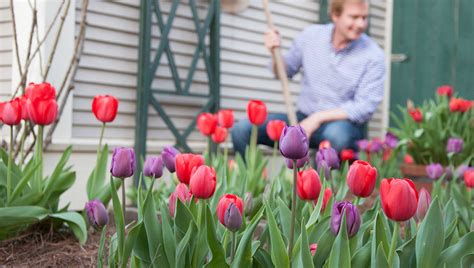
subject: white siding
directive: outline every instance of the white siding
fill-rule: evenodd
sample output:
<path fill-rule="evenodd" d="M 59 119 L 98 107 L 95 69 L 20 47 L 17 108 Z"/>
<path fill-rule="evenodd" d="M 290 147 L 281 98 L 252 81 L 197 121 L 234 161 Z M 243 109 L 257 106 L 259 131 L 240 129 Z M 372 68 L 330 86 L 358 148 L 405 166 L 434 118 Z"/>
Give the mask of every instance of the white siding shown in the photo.
<path fill-rule="evenodd" d="M 12 61 L 12 47 L 13 43 L 12 24 L 11 15 L 9 7 L 9 1 L 5 0 L 0 0 L 0 100 L 4 100 L 8 99 L 11 91 Z"/>
<path fill-rule="evenodd" d="M 110 124 L 105 133 L 106 138 L 120 140 L 127 143 L 133 142 L 135 125 L 139 16 L 139 8 L 138 1 L 119 2 L 101 2 L 91 1 L 87 18 L 86 42 L 76 77 L 73 104 L 73 138 L 81 139 L 85 138 L 98 139 L 100 126 L 89 110 L 93 96 L 97 94 L 112 94 L 120 99 L 119 114 L 114 122 Z M 234 109 L 236 118 L 244 118 L 246 105 L 248 99 L 257 98 L 266 102 L 270 112 L 281 112 L 285 110 L 279 82 L 275 80 L 266 68 L 270 56 L 262 44 L 262 34 L 267 28 L 261 2 L 254 0 L 246 10 L 238 14 L 221 13 L 221 107 Z M 284 2 L 272 2 L 270 6 L 274 22 L 283 36 L 283 53 L 287 50 L 293 39 L 305 26 L 318 21 L 319 6 L 316 1 L 288 1 Z M 183 85 L 196 47 L 197 38 L 190 8 L 183 0 L 177 11 L 169 37 L 179 75 Z M 202 106 L 205 100 L 197 98 L 158 95 L 157 99 L 161 102 L 179 130 L 183 131 Z M 167 144 L 174 143 L 173 135 L 158 116 L 154 109 L 149 106 L 148 141 L 152 144 Z M 379 44 L 383 45 L 385 1 L 379 1 L 371 7 L 371 31 Z M 152 85 L 156 89 L 174 89 L 166 55 L 162 55 L 160 65 Z M 207 77 L 202 57 L 198 62 L 190 92 L 207 93 Z M 153 18 L 152 35 L 152 59 L 159 43 L 160 35 L 155 18 Z M 203 137 L 195 131 L 188 137 L 195 149 L 200 149 L 205 144 Z M 370 125 L 369 132 L 371 136 L 379 134 L 380 128 L 380 110 Z M 294 101 L 299 92 L 299 76 L 289 83 Z M 202 22 L 207 13 L 206 1 L 198 1 L 199 13 Z M 171 1 L 160 1 L 161 10 L 167 14 L 171 6 Z M 78 31 L 80 18 L 80 3 L 76 3 L 76 35 Z"/>

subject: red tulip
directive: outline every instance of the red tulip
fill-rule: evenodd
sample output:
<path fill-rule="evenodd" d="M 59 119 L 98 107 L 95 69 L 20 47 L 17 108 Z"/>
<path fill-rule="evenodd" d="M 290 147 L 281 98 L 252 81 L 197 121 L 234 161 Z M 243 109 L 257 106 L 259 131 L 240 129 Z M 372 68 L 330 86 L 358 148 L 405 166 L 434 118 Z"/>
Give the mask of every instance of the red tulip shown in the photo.
<path fill-rule="evenodd" d="M 193 168 L 198 167 L 204 164 L 204 159 L 201 155 L 189 154 L 178 154 L 175 159 L 175 163 L 176 173 L 178 178 L 182 183 L 189 184 L 190 179 Z"/>
<path fill-rule="evenodd" d="M 228 109 L 226 110 L 220 110 L 217 115 L 218 119 L 218 123 L 221 127 L 226 128 L 232 128 L 232 127 L 234 123 L 234 117 L 233 110 Z"/>
<path fill-rule="evenodd" d="M 331 148 L 331 144 L 329 140 L 325 140 L 321 141 L 319 145 L 319 149 L 327 148 Z"/>
<path fill-rule="evenodd" d="M 108 122 L 112 122 L 115 118 L 117 114 L 118 106 L 119 102 L 118 101 L 114 96 L 108 95 L 96 95 L 93 100 L 92 105 L 92 111 L 97 119 L 102 122 L 106 123 Z"/>
<path fill-rule="evenodd" d="M 387 217 L 395 221 L 405 221 L 409 219 L 414 216 L 417 210 L 418 204 L 418 194 L 414 184 L 411 180 L 407 179 L 396 179 L 393 178 L 389 179 L 383 179 L 380 186 L 380 194 L 382 206 L 383 210 Z"/>
<path fill-rule="evenodd" d="M 415 108 L 417 109 L 409 109 L 408 111 L 410 115 L 416 123 L 417 121 L 418 123 L 423 121 L 423 115 L 419 108 Z"/>
<path fill-rule="evenodd" d="M 280 120 L 273 120 L 269 121 L 266 127 L 266 130 L 267 134 L 271 140 L 275 141 L 279 141 L 282 132 L 286 124 L 284 121 Z"/>
<path fill-rule="evenodd" d="M 48 125 L 54 122 L 57 116 L 58 111 L 58 107 L 57 103 L 56 98 L 55 88 L 48 83 L 44 83 L 38 84 L 30 83 L 26 90 L 26 97 L 28 98 L 26 103 L 26 107 L 30 121 L 38 125 Z"/>
<path fill-rule="evenodd" d="M 383 155 L 383 161 L 387 161 L 391 158 L 392 154 L 392 149 L 388 148 L 386 148 L 385 150 L 384 148 Z"/>
<path fill-rule="evenodd" d="M 472 106 L 473 105 L 473 101 L 467 100 L 460 98 L 451 98 L 449 105 L 450 111 L 453 112 L 465 112 L 469 110 Z"/>
<path fill-rule="evenodd" d="M 413 164 L 414 162 L 413 157 L 412 159 L 411 155 L 407 154 L 404 156 L 404 163 L 409 164 Z"/>
<path fill-rule="evenodd" d="M 445 85 L 438 87 L 437 92 L 437 94 L 440 96 L 444 96 L 451 97 L 453 93 L 453 88 L 449 85 Z"/>
<path fill-rule="evenodd" d="M 197 126 L 199 130 L 203 135 L 207 136 L 211 136 L 214 132 L 216 128 L 217 124 L 217 120 L 216 116 L 210 113 L 202 113 L 198 116 L 197 121 Z"/>
<path fill-rule="evenodd" d="M 247 112 L 249 120 L 253 125 L 260 125 L 264 123 L 267 117 L 267 108 L 264 102 L 257 100 L 250 100 L 247 106 Z"/>
<path fill-rule="evenodd" d="M 321 207 L 321 211 L 324 211 L 328 203 L 332 196 L 332 191 L 329 187 L 325 189 L 323 199 L 323 203 Z M 315 199 L 314 202 L 315 205 L 317 205 L 317 203 L 318 199 Z"/>
<path fill-rule="evenodd" d="M 4 107 L 6 103 L 7 102 L 0 102 L 0 120 L 3 124 L 3 117 L 2 119 Z"/>
<path fill-rule="evenodd" d="M 355 159 L 355 152 L 351 149 L 343 149 L 340 154 L 341 156 L 341 161 L 351 161 Z"/>
<path fill-rule="evenodd" d="M 474 169 L 471 168 L 471 169 L 466 170 L 464 173 L 464 179 L 465 185 L 469 188 L 474 188 Z"/>
<path fill-rule="evenodd" d="M 355 195 L 359 197 L 368 197 L 372 193 L 375 186 L 377 176 L 377 172 L 376 168 L 372 167 L 369 163 L 361 160 L 356 160 L 350 167 L 347 176 L 347 183 L 350 191 Z"/>
<path fill-rule="evenodd" d="M 212 139 L 215 143 L 219 144 L 225 141 L 227 137 L 228 133 L 228 131 L 227 129 L 223 127 L 217 126 L 215 129 L 215 130 L 211 137 Z"/>
<path fill-rule="evenodd" d="M 243 203 L 241 199 L 237 196 L 233 194 L 226 194 L 221 197 L 219 201 L 216 209 L 217 211 L 217 215 L 220 222 L 225 226 L 225 218 L 224 218 L 226 210 L 231 203 L 234 203 L 239 210 L 242 216 L 243 214 Z"/>
<path fill-rule="evenodd" d="M 21 121 L 22 117 L 22 108 L 20 100 L 20 98 L 14 98 L 14 99 L 5 103 L 3 109 L 2 116 L 2 120 L 4 124 L 12 126 L 14 125 L 18 125 Z"/>
<path fill-rule="evenodd" d="M 314 255 L 316 252 L 317 248 L 317 244 L 311 244 L 310 247 L 310 251 L 312 256 L 314 256 Z"/>
<path fill-rule="evenodd" d="M 170 214 L 173 218 L 174 217 L 175 211 L 176 202 L 176 198 L 180 198 L 179 199 L 182 203 L 186 203 L 191 200 L 192 196 L 192 195 L 185 183 L 179 183 L 176 187 L 174 192 L 170 195 L 169 202 L 169 208 Z"/>
<path fill-rule="evenodd" d="M 27 108 L 27 99 L 29 99 L 25 96 L 27 95 L 22 95 L 22 96 L 18 98 L 20 98 L 20 102 L 22 109 L 22 120 L 29 120 Z"/>
<path fill-rule="evenodd" d="M 311 168 L 306 170 L 298 172 L 296 183 L 298 196 L 303 200 L 313 200 L 318 199 L 321 189 L 322 185 L 318 173 L 313 169 Z"/>
<path fill-rule="evenodd" d="M 424 188 L 422 188 L 419 193 L 418 207 L 417 208 L 416 215 L 416 219 L 420 221 L 423 220 L 426 215 L 430 205 L 431 201 L 431 196 L 429 192 Z"/>
<path fill-rule="evenodd" d="M 216 174 L 214 168 L 204 165 L 202 165 L 193 169 L 193 173 L 190 179 L 189 183 L 189 187 L 192 194 L 196 197 L 202 199 L 208 199 L 214 194 L 216 186 Z"/>

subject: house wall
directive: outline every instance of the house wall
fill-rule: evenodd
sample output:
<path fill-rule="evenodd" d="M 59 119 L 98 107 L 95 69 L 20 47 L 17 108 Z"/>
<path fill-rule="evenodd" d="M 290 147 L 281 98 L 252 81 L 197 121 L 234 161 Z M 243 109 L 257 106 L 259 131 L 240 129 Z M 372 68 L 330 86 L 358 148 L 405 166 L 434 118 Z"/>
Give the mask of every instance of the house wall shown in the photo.
<path fill-rule="evenodd" d="M 9 2 L 5 0 L 0 0 L 0 100 L 7 100 L 11 90 L 11 79 L 12 71 L 11 73 L 12 63 L 12 55 L 13 35 L 11 13 L 9 9 Z"/>

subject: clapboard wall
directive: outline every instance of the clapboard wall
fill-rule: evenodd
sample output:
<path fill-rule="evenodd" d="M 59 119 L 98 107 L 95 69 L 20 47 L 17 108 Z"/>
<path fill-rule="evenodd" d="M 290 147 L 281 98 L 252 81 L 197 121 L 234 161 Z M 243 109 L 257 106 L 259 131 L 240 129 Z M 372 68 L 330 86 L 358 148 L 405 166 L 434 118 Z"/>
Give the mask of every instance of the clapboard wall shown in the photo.
<path fill-rule="evenodd" d="M 100 130 L 100 123 L 96 121 L 90 111 L 91 101 L 95 94 L 111 94 L 120 98 L 119 113 L 116 119 L 106 131 L 105 136 L 110 142 L 125 143 L 133 143 L 135 125 L 139 16 L 139 1 L 117 2 L 105 2 L 91 1 L 88 9 L 87 20 L 86 41 L 76 77 L 73 101 L 73 138 L 94 140 L 98 138 Z M 237 14 L 221 13 L 221 107 L 233 109 L 237 119 L 246 116 L 245 110 L 248 99 L 260 99 L 266 102 L 271 113 L 285 111 L 280 84 L 266 68 L 270 56 L 264 47 L 262 33 L 267 29 L 261 2 L 252 0 L 246 10 Z M 274 22 L 283 37 L 283 51 L 287 50 L 293 39 L 303 28 L 318 21 L 319 5 L 316 1 L 279 1 L 270 4 Z M 181 1 L 169 37 L 180 77 L 184 84 L 197 41 L 194 25 L 188 1 Z M 159 95 L 158 99 L 165 107 L 166 111 L 181 132 L 186 127 L 206 100 L 196 98 Z M 155 148 L 174 143 L 174 137 L 152 107 L 149 110 L 148 139 L 148 147 Z M 370 31 L 379 45 L 384 46 L 385 1 L 378 1 L 371 5 Z M 151 88 L 169 90 L 174 88 L 166 58 L 164 54 Z M 207 93 L 207 77 L 202 59 L 200 59 L 191 88 L 191 92 Z M 380 107 L 369 127 L 369 136 L 379 136 L 382 132 Z M 204 147 L 204 138 L 195 130 L 188 138 L 191 147 L 198 150 Z M 155 19 L 153 19 L 152 34 L 152 57 L 159 43 L 160 35 Z M 299 75 L 289 83 L 294 101 L 299 92 Z M 197 1 L 200 19 L 204 19 L 207 13 L 207 1 Z M 78 32 L 80 19 L 80 0 L 76 4 L 76 33 Z M 160 1 L 161 9 L 166 15 L 171 6 L 171 1 Z"/>
<path fill-rule="evenodd" d="M 5 0 L 0 0 L 0 100 L 5 100 L 9 99 L 9 93 L 11 92 L 12 60 L 12 55 L 13 35 L 11 15 L 9 7 L 9 1 Z"/>

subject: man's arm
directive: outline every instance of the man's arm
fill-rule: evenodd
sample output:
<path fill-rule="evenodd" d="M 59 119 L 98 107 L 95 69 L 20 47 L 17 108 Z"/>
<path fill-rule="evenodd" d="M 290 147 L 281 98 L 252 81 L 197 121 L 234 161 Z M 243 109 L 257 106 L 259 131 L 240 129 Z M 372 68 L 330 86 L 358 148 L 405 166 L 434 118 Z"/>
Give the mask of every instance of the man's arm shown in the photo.
<path fill-rule="evenodd" d="M 303 36 L 303 32 L 296 37 L 291 46 L 289 50 L 282 58 L 286 72 L 288 77 L 293 77 L 299 70 L 302 65 L 302 54 Z M 271 54 L 272 49 L 276 47 L 280 47 L 281 43 L 281 39 L 278 30 L 274 29 L 270 29 L 265 32 L 264 37 L 264 44 Z M 277 76 L 276 63 L 272 60 L 269 66 L 275 76 Z"/>

